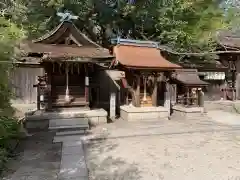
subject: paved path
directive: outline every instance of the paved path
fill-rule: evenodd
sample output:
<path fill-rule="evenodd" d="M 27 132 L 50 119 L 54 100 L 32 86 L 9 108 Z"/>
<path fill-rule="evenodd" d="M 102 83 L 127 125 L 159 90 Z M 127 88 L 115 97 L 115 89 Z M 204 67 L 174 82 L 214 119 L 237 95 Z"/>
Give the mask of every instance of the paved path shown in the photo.
<path fill-rule="evenodd" d="M 82 143 L 81 141 L 65 141 L 64 143 L 63 141 L 62 152 L 61 163 L 59 175 L 58 176 L 59 180 L 70 180 L 68 179 L 75 180 L 88 180 L 88 172 L 85 159 L 85 156 Z"/>
<path fill-rule="evenodd" d="M 135 123 L 119 122 L 107 125 L 103 128 L 95 129 L 95 134 L 99 134 L 94 139 L 86 140 L 87 159 L 90 175 L 90 180 L 103 180 L 107 179 L 112 180 L 177 180 L 240 180 L 240 127 L 233 127 L 226 125 L 214 123 L 207 120 L 191 121 L 186 120 L 178 121 L 165 121 L 142 123 Z"/>

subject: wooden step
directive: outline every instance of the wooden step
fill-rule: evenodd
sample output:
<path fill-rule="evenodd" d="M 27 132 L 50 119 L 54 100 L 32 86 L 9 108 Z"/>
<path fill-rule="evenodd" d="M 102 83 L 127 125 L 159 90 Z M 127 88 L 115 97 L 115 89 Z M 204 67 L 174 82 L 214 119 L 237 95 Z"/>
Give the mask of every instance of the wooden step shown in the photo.
<path fill-rule="evenodd" d="M 86 97 L 85 99 L 85 94 L 81 95 L 83 94 L 73 94 L 75 95 L 71 94 L 70 93 L 70 97 L 74 98 L 76 100 L 85 101 Z M 57 99 L 63 99 L 64 100 L 66 95 L 64 94 L 55 94 L 51 96 L 51 98 L 56 100 Z"/>
<path fill-rule="evenodd" d="M 71 97 L 70 95 L 70 98 L 72 103 L 75 102 L 86 102 L 86 98 L 81 96 L 82 97 L 73 97 L 75 96 Z M 54 102 L 61 103 L 66 103 L 65 98 L 65 96 L 61 97 L 63 98 L 52 98 L 53 103 Z"/>
<path fill-rule="evenodd" d="M 60 107 L 75 106 L 85 106 L 89 105 L 89 102 L 83 101 L 75 101 L 70 103 L 66 103 L 65 100 L 56 100 L 52 102 L 52 106 L 55 107 Z"/>

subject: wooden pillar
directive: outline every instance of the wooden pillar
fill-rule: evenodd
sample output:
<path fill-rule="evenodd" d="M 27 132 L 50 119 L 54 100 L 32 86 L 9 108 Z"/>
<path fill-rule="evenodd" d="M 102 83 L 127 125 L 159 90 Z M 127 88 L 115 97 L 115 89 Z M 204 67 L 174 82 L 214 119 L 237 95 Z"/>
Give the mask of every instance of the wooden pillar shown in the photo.
<path fill-rule="evenodd" d="M 165 87 L 164 98 L 164 107 L 167 108 L 168 112 L 168 116 L 170 117 L 171 103 L 170 97 L 170 93 L 169 88 L 170 90 L 169 85 L 169 84 L 166 80 L 165 86 L 167 87 Z"/>
<path fill-rule="evenodd" d="M 37 90 L 37 110 L 40 110 L 40 89 L 39 84 L 36 86 Z"/>
<path fill-rule="evenodd" d="M 84 64 L 85 70 L 85 96 L 86 102 L 89 102 L 89 79 L 88 68 L 88 64 Z"/>
<path fill-rule="evenodd" d="M 47 80 L 47 97 L 48 95 L 47 100 L 47 108 L 45 108 L 49 111 L 53 110 L 52 109 L 52 73 L 51 66 L 48 66 L 46 70 Z"/>
<path fill-rule="evenodd" d="M 139 78 L 141 78 L 139 74 L 137 77 L 137 86 L 135 94 L 135 101 L 136 107 L 140 107 L 140 87 L 141 79 Z"/>
<path fill-rule="evenodd" d="M 237 72 L 236 81 L 236 100 L 240 100 L 240 73 Z"/>
<path fill-rule="evenodd" d="M 204 107 L 204 94 L 201 88 L 199 91 L 198 89 L 198 104 L 200 107 Z"/>
<path fill-rule="evenodd" d="M 190 88 L 187 87 L 187 91 L 186 104 L 188 107 L 190 104 Z"/>
<path fill-rule="evenodd" d="M 153 106 L 157 106 L 157 102 L 159 102 L 157 100 L 158 96 L 157 98 L 158 87 L 157 76 L 154 76 L 153 88 L 152 97 L 152 104 Z"/>

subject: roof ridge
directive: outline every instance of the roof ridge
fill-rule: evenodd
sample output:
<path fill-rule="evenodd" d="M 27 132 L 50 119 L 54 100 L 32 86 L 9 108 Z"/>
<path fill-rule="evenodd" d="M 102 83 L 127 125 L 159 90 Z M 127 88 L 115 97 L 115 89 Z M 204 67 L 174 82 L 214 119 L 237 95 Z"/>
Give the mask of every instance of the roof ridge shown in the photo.
<path fill-rule="evenodd" d="M 158 42 L 150 41 L 138 40 L 128 39 L 116 38 L 111 40 L 113 44 L 120 45 L 128 45 L 142 47 L 157 48 L 159 47 L 159 43 Z"/>
<path fill-rule="evenodd" d="M 54 34 L 61 28 L 64 23 L 64 21 L 62 22 L 56 27 L 47 33 L 40 37 L 35 40 L 31 41 L 34 43 L 35 43 L 39 42 L 48 38 Z"/>

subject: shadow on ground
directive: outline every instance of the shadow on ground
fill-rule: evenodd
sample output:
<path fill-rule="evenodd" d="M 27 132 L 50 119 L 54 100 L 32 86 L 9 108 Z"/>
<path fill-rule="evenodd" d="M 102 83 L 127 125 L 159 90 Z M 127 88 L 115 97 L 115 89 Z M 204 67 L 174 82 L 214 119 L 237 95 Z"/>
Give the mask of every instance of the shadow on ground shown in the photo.
<path fill-rule="evenodd" d="M 113 142 L 109 142 L 106 138 L 105 140 L 94 141 L 88 142 L 84 144 L 84 148 L 86 153 L 86 159 L 89 172 L 89 180 L 136 180 L 141 179 L 140 172 L 138 169 L 138 165 L 133 163 L 133 164 L 126 163 L 125 161 L 119 158 L 117 158 L 117 159 L 110 155 L 108 155 L 109 153 L 114 152 L 114 150 L 118 145 L 119 144 Z"/>
<path fill-rule="evenodd" d="M 41 132 L 33 135 L 22 142 L 19 148 L 19 155 L 8 163 L 7 168 L 4 172 L 2 179 L 5 180 L 33 179 L 39 179 L 56 180 L 60 165 L 61 151 L 61 144 L 57 143 L 52 145 L 53 133 L 45 132 Z"/>

